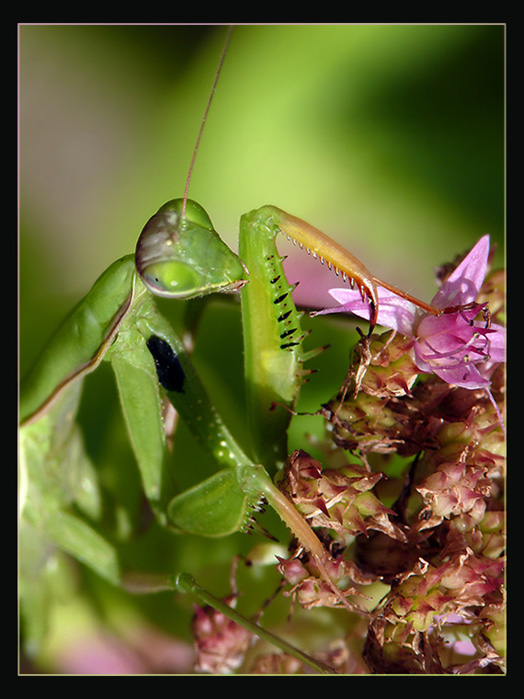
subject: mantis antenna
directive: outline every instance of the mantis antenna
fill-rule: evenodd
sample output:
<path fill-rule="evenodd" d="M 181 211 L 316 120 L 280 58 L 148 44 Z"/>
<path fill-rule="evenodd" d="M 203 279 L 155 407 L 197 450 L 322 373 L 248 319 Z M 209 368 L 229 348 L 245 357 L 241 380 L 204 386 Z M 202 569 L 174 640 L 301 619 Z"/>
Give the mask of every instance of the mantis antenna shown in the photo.
<path fill-rule="evenodd" d="M 214 79 L 202 120 L 201 121 L 191 160 L 185 187 L 182 206 L 182 217 L 185 218 L 186 212 L 186 204 L 188 196 L 189 187 L 196 158 L 205 124 L 218 82 L 231 37 L 234 25 L 230 25 L 226 38 L 224 47 L 222 51 L 218 67 Z"/>
<path fill-rule="evenodd" d="M 246 281 L 246 271 L 240 260 L 222 241 L 214 229 L 208 215 L 200 205 L 187 197 L 195 161 L 204 127 L 228 47 L 234 25 L 230 25 L 225 44 L 200 126 L 191 160 L 183 198 L 174 199 L 164 204 L 154 216 L 150 218 L 143 229 L 136 246 L 135 259 L 137 272 L 148 289 L 155 295 L 181 299 L 193 298 L 211 293 L 238 290 Z"/>

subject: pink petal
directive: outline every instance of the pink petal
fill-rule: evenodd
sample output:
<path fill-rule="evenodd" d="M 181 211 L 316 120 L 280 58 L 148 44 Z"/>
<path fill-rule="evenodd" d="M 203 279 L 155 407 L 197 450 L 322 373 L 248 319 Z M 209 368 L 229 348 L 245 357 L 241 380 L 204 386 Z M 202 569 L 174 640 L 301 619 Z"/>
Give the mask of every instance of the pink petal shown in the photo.
<path fill-rule="evenodd" d="M 451 368 L 445 368 L 433 367 L 433 372 L 444 381 L 449 384 L 473 390 L 481 388 L 486 388 L 490 386 L 491 382 L 483 377 L 475 364 L 468 363 Z"/>
<path fill-rule="evenodd" d="M 385 327 L 394 329 L 404 335 L 413 336 L 413 325 L 415 317 L 416 307 L 412 303 L 379 286 L 377 290 L 379 303 L 378 324 Z M 362 318 L 369 319 L 370 311 L 368 302 L 363 302 L 359 291 L 345 288 L 334 288 L 329 290 L 329 294 L 342 305 L 316 312 L 311 315 L 320 315 L 339 312 L 352 313 Z"/>
<path fill-rule="evenodd" d="M 505 362 L 505 328 L 497 324 L 492 324 L 489 330 L 493 332 L 488 333 L 488 338 L 490 342 L 489 353 L 491 361 L 499 363 L 501 362 Z"/>
<path fill-rule="evenodd" d="M 464 305 L 475 301 L 485 277 L 490 246 L 490 240 L 489 235 L 484 235 L 477 243 L 444 283 L 432 300 L 432 304 L 439 308 L 457 305 Z"/>

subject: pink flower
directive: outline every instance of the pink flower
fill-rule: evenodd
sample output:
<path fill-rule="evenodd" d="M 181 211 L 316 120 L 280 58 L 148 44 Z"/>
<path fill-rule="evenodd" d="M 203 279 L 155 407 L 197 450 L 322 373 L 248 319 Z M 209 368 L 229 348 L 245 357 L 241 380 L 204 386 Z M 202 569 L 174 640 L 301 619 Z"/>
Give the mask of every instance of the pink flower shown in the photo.
<path fill-rule="evenodd" d="M 443 284 L 433 298 L 431 305 L 443 309 L 456 308 L 437 317 L 418 308 L 412 303 L 383 288 L 378 286 L 379 309 L 378 324 L 413 338 L 413 352 L 416 365 L 423 373 L 434 373 L 447 383 L 470 389 L 486 388 L 491 384 L 487 376 L 492 365 L 504 361 L 505 349 L 505 332 L 503 327 L 496 324 L 489 325 L 483 320 L 474 320 L 485 306 L 475 302 L 486 274 L 489 249 L 489 235 L 484 235 Z M 341 305 L 312 313 L 318 315 L 338 312 L 353 313 L 364 318 L 369 318 L 369 304 L 362 299 L 359 291 L 346 288 L 333 288 L 328 292 Z"/>

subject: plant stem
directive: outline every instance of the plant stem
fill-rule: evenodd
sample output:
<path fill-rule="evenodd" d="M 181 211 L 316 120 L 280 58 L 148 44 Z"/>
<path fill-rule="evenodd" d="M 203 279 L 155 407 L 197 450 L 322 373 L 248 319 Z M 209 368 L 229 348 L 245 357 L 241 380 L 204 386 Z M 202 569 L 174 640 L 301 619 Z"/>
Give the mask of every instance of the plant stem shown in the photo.
<path fill-rule="evenodd" d="M 200 600 L 248 630 L 255 635 L 277 647 L 282 651 L 291 655 L 322 674 L 336 674 L 335 670 L 321 661 L 310 656 L 286 641 L 246 617 L 199 585 L 192 576 L 186 573 L 180 573 L 172 575 L 163 574 L 133 573 L 126 576 L 123 583 L 125 589 L 134 594 L 147 594 L 174 590 L 180 592 L 193 594 Z"/>

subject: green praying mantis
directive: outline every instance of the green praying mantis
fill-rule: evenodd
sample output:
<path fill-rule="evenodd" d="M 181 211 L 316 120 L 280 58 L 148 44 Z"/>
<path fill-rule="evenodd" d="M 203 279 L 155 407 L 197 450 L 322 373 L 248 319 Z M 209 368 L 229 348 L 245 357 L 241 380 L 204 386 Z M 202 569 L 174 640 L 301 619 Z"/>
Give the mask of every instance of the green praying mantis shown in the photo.
<path fill-rule="evenodd" d="M 220 238 L 203 208 L 187 196 L 192 163 L 184 197 L 165 203 L 145 225 L 134 253 L 121 258 L 108 268 L 65 320 L 20 385 L 20 503 L 21 601 L 29 642 L 37 642 L 43 632 L 35 612 L 41 604 L 49 552 L 56 548 L 73 557 L 113 584 L 141 592 L 169 589 L 192 592 L 223 610 L 223 606 L 184 573 L 161 574 L 153 580 L 123 571 L 116 547 L 99 533 L 96 524 L 100 496 L 96 472 L 86 454 L 75 419 L 84 377 L 108 361 L 114 373 L 130 440 L 140 471 L 143 491 L 158 522 L 172 532 L 219 538 L 246 529 L 261 503 L 267 501 L 312 556 L 342 605 L 352 612 L 354 608 L 330 580 L 325 564 L 328 554 L 307 523 L 272 481 L 288 454 L 287 431 L 300 386 L 308 370 L 303 365 L 310 356 L 302 348 L 301 313 L 296 309 L 276 244 L 277 235 L 287 236 L 357 287 L 370 304 L 370 334 L 376 322 L 378 308 L 377 285 L 391 289 L 433 314 L 441 312 L 378 279 L 356 258 L 317 229 L 271 205 L 241 216 L 237 257 Z M 238 293 L 241 299 L 250 450 L 241 449 L 213 404 L 184 344 L 155 306 L 156 295 L 176 300 L 198 298 L 214 293 Z M 216 472 L 183 492 L 177 492 L 164 414 L 167 399 L 216 464 Z M 272 643 L 301 657 L 301 651 L 268 634 Z M 325 673 L 331 669 L 308 657 L 305 661 Z M 256 634 L 268 633 L 256 625 Z"/>

